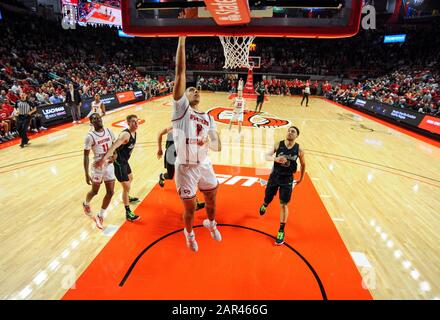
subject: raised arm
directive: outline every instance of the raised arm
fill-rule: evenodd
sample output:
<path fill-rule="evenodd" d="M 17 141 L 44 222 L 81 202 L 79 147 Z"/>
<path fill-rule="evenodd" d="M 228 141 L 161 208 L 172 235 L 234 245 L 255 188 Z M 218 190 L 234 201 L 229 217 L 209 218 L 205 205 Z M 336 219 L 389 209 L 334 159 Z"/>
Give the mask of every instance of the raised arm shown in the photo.
<path fill-rule="evenodd" d="M 171 130 L 172 132 L 172 127 L 168 127 L 159 132 L 157 139 L 158 146 L 157 157 L 159 159 L 161 158 L 163 154 L 162 145 L 162 139 L 163 135 L 168 134 Z"/>
<path fill-rule="evenodd" d="M 186 62 L 185 43 L 186 37 L 182 36 L 179 39 L 176 55 L 176 67 L 175 82 L 173 92 L 173 100 L 177 101 L 184 95 L 186 86 Z"/>

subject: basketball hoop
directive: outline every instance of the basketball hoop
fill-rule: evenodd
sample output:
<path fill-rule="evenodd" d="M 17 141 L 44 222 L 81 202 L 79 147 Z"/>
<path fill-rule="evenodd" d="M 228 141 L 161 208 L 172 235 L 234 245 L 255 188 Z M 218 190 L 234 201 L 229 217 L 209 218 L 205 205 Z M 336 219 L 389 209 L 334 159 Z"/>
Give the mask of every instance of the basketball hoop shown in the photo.
<path fill-rule="evenodd" d="M 245 68 L 250 68 L 251 66 L 249 63 L 249 56 L 250 46 L 255 38 L 255 36 L 219 36 L 219 37 L 224 49 L 225 61 L 224 68 L 228 69 Z"/>

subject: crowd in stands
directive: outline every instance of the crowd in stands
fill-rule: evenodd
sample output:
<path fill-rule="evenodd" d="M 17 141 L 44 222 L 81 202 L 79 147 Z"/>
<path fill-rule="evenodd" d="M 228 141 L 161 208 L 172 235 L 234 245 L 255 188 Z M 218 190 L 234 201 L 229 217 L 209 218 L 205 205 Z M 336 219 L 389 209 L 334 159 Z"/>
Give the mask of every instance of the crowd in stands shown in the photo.
<path fill-rule="evenodd" d="M 201 76 L 197 76 L 196 87 L 201 90 L 216 91 L 236 92 L 239 78 L 242 78 L 245 82 L 244 78 L 230 75 L 221 76 L 209 75 Z M 262 81 L 266 89 L 267 94 L 274 95 L 290 95 L 301 94 L 303 89 L 308 82 L 295 79 L 282 79 L 273 78 L 269 79 L 265 79 Z M 313 90 L 311 94 L 317 94 L 318 83 L 316 80 L 312 85 Z"/>
<path fill-rule="evenodd" d="M 333 88 L 325 93 L 325 96 L 338 102 L 349 105 L 354 103 L 357 97 L 361 97 L 368 100 L 372 100 L 391 105 L 395 107 L 406 108 L 422 113 L 436 116 L 440 116 L 440 73 L 427 70 L 416 70 L 409 68 L 405 68 L 375 79 L 359 82 L 358 85 L 348 86 L 344 88 L 340 86 Z"/>
<path fill-rule="evenodd" d="M 6 18 L 0 22 L 0 34 L 2 34 L 2 46 L 0 46 L 0 143 L 11 138 L 14 134 L 15 124 L 13 112 L 15 104 L 22 93 L 26 93 L 28 102 L 35 106 L 65 102 L 68 83 L 73 82 L 75 87 L 79 89 L 83 99 L 91 97 L 97 94 L 104 95 L 110 93 L 132 90 L 136 88 L 144 90 L 147 98 L 157 95 L 166 94 L 172 91 L 173 83 L 170 78 L 142 75 L 129 63 L 130 51 L 108 49 L 106 43 L 99 38 L 100 32 L 95 29 L 86 31 L 79 29 L 72 32 L 67 32 L 61 28 L 59 24 L 34 16 L 26 16 L 2 11 Z M 32 127 L 35 121 L 31 121 L 30 130 L 34 132 L 45 128 L 39 126 Z M 109 30 L 103 30 L 105 35 Z M 113 46 L 110 39 L 109 46 Z"/>
<path fill-rule="evenodd" d="M 439 21 L 434 21 L 417 29 L 413 25 L 403 26 L 397 30 L 361 30 L 359 34 L 353 38 L 328 40 L 320 39 L 259 38 L 255 38 L 256 50 L 249 54 L 261 57 L 261 67 L 257 72 L 268 73 L 274 73 L 331 76 L 358 77 L 374 77 L 394 71 L 395 67 L 409 66 L 439 68 L 438 54 L 440 46 L 440 37 L 434 37 L 440 30 Z M 216 36 L 211 38 L 189 38 L 187 42 L 188 70 L 222 70 L 224 61 L 223 50 Z M 403 33 L 407 34 L 406 43 L 388 44 L 383 44 L 383 38 L 384 34 Z M 174 40 L 170 45 L 165 47 L 175 46 Z"/>
<path fill-rule="evenodd" d="M 422 113 L 436 116 L 440 116 L 440 73 L 432 72 L 426 69 L 420 70 L 409 68 L 404 69 L 373 79 L 361 81 L 356 84 L 348 85 L 343 85 L 339 83 L 332 84 L 327 81 L 314 81 L 294 79 L 264 78 L 262 82 L 266 89 L 266 94 L 287 96 L 294 95 L 301 95 L 305 87 L 309 86 L 312 95 L 321 95 L 327 98 L 346 105 L 351 105 L 359 98 L 376 101 L 396 107 L 403 108 L 407 108 Z M 205 76 L 197 77 L 197 87 L 202 90 L 236 92 L 238 80 L 236 77 L 218 76 Z M 261 81 L 259 83 L 255 85 L 261 85 Z"/>
<path fill-rule="evenodd" d="M 2 41 L 0 48 L 0 140 L 12 136 L 14 126 L 12 112 L 21 92 L 28 94 L 28 99 L 34 106 L 65 102 L 67 84 L 71 82 L 81 90 L 82 98 L 90 97 L 97 93 L 102 95 L 139 88 L 145 91 L 148 97 L 172 92 L 173 82 L 170 77 L 151 77 L 140 73 L 138 67 L 159 65 L 172 73 L 175 65 L 174 50 L 178 41 L 174 38 L 132 39 L 117 38 L 114 28 L 79 27 L 74 30 L 63 30 L 60 23 L 32 15 L 23 15 L 2 10 L 3 18 L 0 22 Z M 435 36 L 440 30 L 438 21 L 434 20 L 429 24 L 421 26 L 407 25 L 400 26 L 399 33 L 408 33 L 406 42 L 402 44 L 383 44 L 383 35 L 393 30 L 363 30 L 354 38 L 336 40 L 261 38 L 255 39 L 256 51 L 250 54 L 262 57 L 259 73 L 287 74 L 281 77 L 269 76 L 263 81 L 269 95 L 287 95 L 300 94 L 307 83 L 304 79 L 311 74 L 325 76 L 334 75 L 357 78 L 357 85 L 345 86 L 313 81 L 309 83 L 312 94 L 322 94 L 341 103 L 349 103 L 358 96 L 429 114 L 439 115 L 439 68 L 440 37 Z M 187 42 L 187 70 L 223 70 L 224 56 L 223 48 L 216 37 L 206 38 L 189 38 Z M 236 89 L 237 79 L 229 75 L 205 76 L 198 79 L 197 84 L 202 90 L 231 91 Z M 101 4 L 112 2 L 101 0 Z M 5 133 L 6 123 L 9 129 Z"/>
<path fill-rule="evenodd" d="M 322 95 L 325 90 L 330 90 L 331 85 L 330 85 L 328 81 L 316 81 L 293 79 L 282 79 L 274 77 L 265 77 L 260 81 L 256 81 L 253 87 L 264 85 L 267 95 L 280 95 L 284 96 L 297 95 L 302 95 L 304 87 L 309 86 L 312 95 Z M 237 91 L 238 80 L 241 78 L 245 81 L 245 77 L 227 76 L 198 76 L 196 82 L 197 89 L 212 91 L 224 91 L 233 93 Z M 328 86 L 330 86 L 328 89 L 324 89 Z"/>
<path fill-rule="evenodd" d="M 232 92 L 234 87 L 236 86 L 237 79 L 233 76 L 202 76 L 197 77 L 196 83 L 196 87 L 200 90 L 217 91 L 221 91 Z"/>

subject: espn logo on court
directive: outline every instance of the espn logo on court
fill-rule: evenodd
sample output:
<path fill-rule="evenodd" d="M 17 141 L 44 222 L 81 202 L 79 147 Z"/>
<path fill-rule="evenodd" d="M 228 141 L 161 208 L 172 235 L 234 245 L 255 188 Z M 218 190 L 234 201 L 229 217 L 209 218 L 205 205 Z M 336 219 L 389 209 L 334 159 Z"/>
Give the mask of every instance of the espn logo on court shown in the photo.
<path fill-rule="evenodd" d="M 205 1 L 208 8 L 217 24 L 222 26 L 227 25 L 231 25 L 246 24 L 250 22 L 250 11 L 248 3 L 246 0 L 214 0 L 210 1 Z"/>
<path fill-rule="evenodd" d="M 245 187 L 250 187 L 254 184 L 258 184 L 262 185 L 261 180 L 262 182 L 262 179 L 258 177 L 246 176 L 236 176 L 225 174 L 217 174 L 218 173 L 215 174 L 220 185 L 221 184 L 230 185 L 234 185 L 238 184 Z"/>

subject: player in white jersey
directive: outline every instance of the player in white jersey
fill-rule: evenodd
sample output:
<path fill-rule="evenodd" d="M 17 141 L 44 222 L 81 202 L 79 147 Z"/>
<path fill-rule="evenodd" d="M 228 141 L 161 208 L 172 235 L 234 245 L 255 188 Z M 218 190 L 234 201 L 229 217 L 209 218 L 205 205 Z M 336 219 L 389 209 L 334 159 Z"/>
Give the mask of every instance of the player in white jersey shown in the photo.
<path fill-rule="evenodd" d="M 238 82 L 237 91 L 238 92 L 243 91 L 243 88 L 244 82 L 242 78 L 240 78 Z"/>
<path fill-rule="evenodd" d="M 193 229 L 194 215 L 196 208 L 196 193 L 198 188 L 204 194 L 208 219 L 204 220 L 203 225 L 208 228 L 214 240 L 221 241 L 221 235 L 216 226 L 216 198 L 218 182 L 208 155 L 208 149 L 220 151 L 221 145 L 214 121 L 207 113 L 198 110 L 200 99 L 200 95 L 197 89 L 193 87 L 186 88 L 186 74 L 185 37 L 179 37 L 176 59 L 176 75 L 173 93 L 173 115 L 172 119 L 173 129 L 173 138 L 175 143 L 177 156 L 175 163 L 175 180 L 178 193 L 184 205 L 184 211 L 183 218 L 185 227 L 184 231 L 187 247 L 196 252 L 198 248 Z"/>
<path fill-rule="evenodd" d="M 92 114 L 97 113 L 101 116 L 104 116 L 105 114 L 105 107 L 101 100 L 100 101 L 100 96 L 99 94 L 95 94 L 95 98 L 92 102 L 91 105 L 91 109 L 87 117 L 90 117 Z"/>
<path fill-rule="evenodd" d="M 243 97 L 242 95 L 242 91 L 238 91 L 237 97 L 235 97 L 231 105 L 232 108 L 233 106 L 233 114 L 229 125 L 229 129 L 233 128 L 232 127 L 233 122 L 238 121 L 239 130 L 239 134 L 241 131 L 243 120 L 246 103 L 246 101 Z"/>
<path fill-rule="evenodd" d="M 93 218 L 98 228 L 103 230 L 103 223 L 106 210 L 114 193 L 115 179 L 114 167 L 113 163 L 114 159 L 112 156 L 109 160 L 102 168 L 97 168 L 92 164 L 89 174 L 89 158 L 90 150 L 92 150 L 94 155 L 93 163 L 95 163 L 105 156 L 106 152 L 110 149 L 115 139 L 114 135 L 110 129 L 103 127 L 101 116 L 97 113 L 93 113 L 90 117 L 90 121 L 94 128 L 94 130 L 89 131 L 86 136 L 84 146 L 84 166 L 86 183 L 93 186 L 86 196 L 86 199 L 83 203 L 83 208 L 86 215 Z M 94 217 L 92 217 L 90 205 L 90 201 L 98 192 L 103 181 L 104 181 L 106 188 L 106 194 L 103 200 L 100 212 Z"/>

